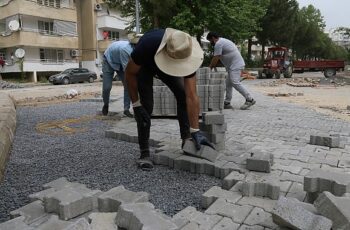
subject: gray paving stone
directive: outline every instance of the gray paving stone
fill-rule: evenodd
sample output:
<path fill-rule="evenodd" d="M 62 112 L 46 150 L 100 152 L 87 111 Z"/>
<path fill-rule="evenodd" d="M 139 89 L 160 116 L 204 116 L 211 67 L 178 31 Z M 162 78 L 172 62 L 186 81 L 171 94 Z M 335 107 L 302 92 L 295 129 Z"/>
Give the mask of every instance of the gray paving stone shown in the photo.
<path fill-rule="evenodd" d="M 46 189 L 52 188 L 56 190 L 57 191 L 67 188 L 72 188 L 79 187 L 86 188 L 86 185 L 74 182 L 70 182 L 64 177 L 62 177 L 55 180 L 45 184 L 42 186 Z"/>
<path fill-rule="evenodd" d="M 39 201 L 35 201 L 16 210 L 10 212 L 10 214 L 11 218 L 15 218 L 21 216 L 22 216 L 26 219 L 22 220 L 27 224 L 29 225 L 33 223 L 34 222 L 41 220 L 39 219 L 44 219 L 50 215 L 46 213 L 44 209 L 44 207 L 42 201 L 38 200 Z"/>
<path fill-rule="evenodd" d="M 280 194 L 280 190 L 279 181 L 278 177 L 272 176 L 268 176 L 268 177 L 250 173 L 252 174 L 247 175 L 243 182 L 242 187 L 242 194 L 245 196 L 258 196 L 269 197 L 269 198 L 277 200 Z"/>
<path fill-rule="evenodd" d="M 53 212 L 57 214 L 63 220 L 68 220 L 78 216 L 84 213 L 92 210 L 97 207 L 97 196 L 102 192 L 98 190 L 91 190 L 80 186 L 78 187 L 69 187 L 50 194 L 44 197 L 44 203 L 45 211 L 49 213 Z"/>
<path fill-rule="evenodd" d="M 342 173 L 338 173 L 327 171 L 320 169 L 312 169 L 304 178 L 304 190 L 308 192 L 319 192 L 328 191 L 337 196 L 341 196 L 345 193 L 350 192 L 350 174 Z"/>
<path fill-rule="evenodd" d="M 254 207 L 250 214 L 248 216 L 244 221 L 245 226 L 246 225 L 253 226 L 257 225 L 267 227 L 273 229 L 277 227 L 277 225 L 273 222 L 272 217 L 273 216 L 269 213 L 260 208 Z"/>
<path fill-rule="evenodd" d="M 271 167 L 273 164 L 273 155 L 270 153 L 256 152 L 251 154 L 251 157 L 248 157 L 247 160 L 247 164 L 246 166 L 248 170 L 252 171 L 265 172 L 269 173 L 271 171 Z"/>
<path fill-rule="evenodd" d="M 282 172 L 281 177 L 280 175 L 280 180 L 283 181 L 291 181 L 296 182 L 303 183 L 304 179 L 304 177 L 300 175 L 293 174 L 288 172 Z"/>
<path fill-rule="evenodd" d="M 64 230 L 92 230 L 91 226 L 90 225 L 86 219 L 85 218 L 81 218 L 79 219 L 73 223 L 72 223 L 63 229 Z"/>
<path fill-rule="evenodd" d="M 316 145 L 325 146 L 332 148 L 344 148 L 344 144 L 342 142 L 341 144 L 341 139 L 339 135 L 331 135 L 323 134 L 319 135 L 319 134 L 317 135 L 310 135 L 310 144 Z"/>
<path fill-rule="evenodd" d="M 215 171 L 214 175 L 215 177 L 223 179 L 224 178 L 232 172 L 235 171 L 240 172 L 244 172 L 248 171 L 246 170 L 244 165 L 237 164 L 233 162 L 222 161 L 218 161 L 216 162 L 215 163 Z"/>
<path fill-rule="evenodd" d="M 243 206 L 227 202 L 225 199 L 219 198 L 205 211 L 206 214 L 215 215 L 217 215 L 232 218 L 233 222 L 241 224 L 249 214 L 253 208 L 252 206 L 244 205 Z"/>
<path fill-rule="evenodd" d="M 333 229 L 350 229 L 350 198 L 346 197 L 336 197 L 330 193 L 328 192 L 322 192 L 314 203 L 315 207 L 316 207 L 320 214 L 328 218 L 333 221 Z"/>
<path fill-rule="evenodd" d="M 150 203 L 134 203 L 132 204 L 122 204 L 119 209 L 116 218 L 116 223 L 118 227 L 125 228 L 129 230 L 139 230 L 143 229 L 162 230 L 174 230 L 179 228 L 171 219 L 171 218 L 161 213 L 154 209 L 154 206 Z"/>
<path fill-rule="evenodd" d="M 124 186 L 120 186 L 112 188 L 108 191 L 103 193 L 98 196 L 98 208 L 100 212 L 117 212 L 120 205 L 125 204 L 133 203 L 148 202 L 149 198 L 149 194 L 145 192 L 136 192 L 130 191 L 125 189 Z"/>
<path fill-rule="evenodd" d="M 195 145 L 192 140 L 186 140 L 183 148 L 184 152 L 193 156 L 201 158 L 208 160 L 212 162 L 215 162 L 219 155 L 219 153 L 215 150 L 210 147 L 205 145 L 201 145 L 201 149 L 197 151 L 195 147 Z"/>
<path fill-rule="evenodd" d="M 54 188 L 50 188 L 45 190 L 32 194 L 29 195 L 29 199 L 33 202 L 34 201 L 39 200 L 43 201 L 45 196 L 56 191 Z"/>
<path fill-rule="evenodd" d="M 245 176 L 245 175 L 239 172 L 235 171 L 234 171 L 230 173 L 223 179 L 222 184 L 222 188 L 228 190 L 232 188 L 238 181 L 240 181 L 244 180 Z"/>
<path fill-rule="evenodd" d="M 227 129 L 227 123 L 221 124 L 215 124 L 207 125 L 202 122 L 199 123 L 200 130 L 213 134 L 220 133 L 225 133 Z"/>
<path fill-rule="evenodd" d="M 302 202 L 306 200 L 306 192 L 302 191 L 304 192 L 291 193 L 287 193 L 285 196 L 288 198 L 294 198 Z"/>
<path fill-rule="evenodd" d="M 218 223 L 223 219 L 223 217 L 213 214 L 214 215 L 203 213 L 198 211 L 193 207 L 189 206 L 178 213 L 173 217 L 173 221 L 179 225 L 179 223 L 185 223 L 183 224 L 187 227 L 183 229 L 193 229 L 188 227 L 191 226 L 193 227 L 197 225 L 198 229 L 211 229 Z"/>
<path fill-rule="evenodd" d="M 207 160 L 185 155 L 183 155 L 173 160 L 175 161 L 174 162 L 174 168 L 180 170 L 188 171 L 194 173 L 204 174 L 209 175 L 214 175 L 214 164 L 211 162 Z"/>
<path fill-rule="evenodd" d="M 299 205 L 295 203 L 295 201 L 288 199 L 284 197 L 280 197 L 272 213 L 273 221 L 277 224 L 281 226 L 288 227 L 292 229 L 300 229 L 327 230 L 331 229 L 332 225 L 332 221 L 322 216 L 316 215 L 308 211 Z"/>
<path fill-rule="evenodd" d="M 256 225 L 258 226 L 240 225 L 242 226 L 238 229 L 241 230 L 264 230 L 264 227 L 260 226 Z"/>
<path fill-rule="evenodd" d="M 192 222 L 189 223 L 185 225 L 185 226 L 180 229 L 181 230 L 200 230 L 199 224 Z"/>
<path fill-rule="evenodd" d="M 118 230 L 118 226 L 115 224 L 115 220 L 117 213 L 115 212 L 110 212 L 106 213 L 100 212 L 93 212 L 95 213 L 91 213 L 88 217 L 91 226 L 91 230 Z"/>
<path fill-rule="evenodd" d="M 163 151 L 153 154 L 153 161 L 155 164 L 160 165 L 169 166 L 170 168 L 174 168 L 174 160 L 179 157 L 183 155 L 183 153 L 178 151 L 176 152 L 164 151 Z"/>
<path fill-rule="evenodd" d="M 279 170 L 289 172 L 293 174 L 299 174 L 301 172 L 302 168 L 303 167 L 297 166 L 287 166 L 279 164 L 274 164 L 271 168 L 275 170 Z M 295 163 L 294 161 L 293 163 Z"/>
<path fill-rule="evenodd" d="M 59 219 L 58 216 L 54 215 L 50 216 L 49 220 L 40 225 L 35 229 L 40 230 L 62 230 L 69 226 L 69 225 L 73 223 L 74 222 L 68 221 L 64 221 Z"/>
<path fill-rule="evenodd" d="M 237 204 L 242 205 L 247 205 L 261 208 L 267 212 L 272 212 L 273 209 L 277 201 L 276 200 L 272 200 L 268 198 L 256 197 L 244 197 L 238 201 Z"/>
<path fill-rule="evenodd" d="M 224 114 L 221 113 L 217 111 L 214 111 L 210 112 L 203 112 L 202 115 L 202 119 L 204 124 L 207 125 L 220 124 L 224 124 L 225 122 Z"/>
<path fill-rule="evenodd" d="M 241 193 L 224 190 L 217 186 L 214 186 L 211 188 L 202 195 L 201 200 L 201 205 L 203 208 L 207 208 L 214 202 L 219 198 L 223 198 L 224 199 L 228 202 L 233 203 L 237 202 L 242 196 Z"/>
<path fill-rule="evenodd" d="M 25 218 L 26 217 L 22 216 L 10 220 L 3 223 L 0 223 L 0 229 L 3 230 L 33 230 L 36 228 L 31 227 L 24 222 Z"/>
<path fill-rule="evenodd" d="M 224 217 L 223 219 L 212 228 L 212 230 L 236 230 L 241 226 L 238 224 L 233 222 L 230 218 Z"/>

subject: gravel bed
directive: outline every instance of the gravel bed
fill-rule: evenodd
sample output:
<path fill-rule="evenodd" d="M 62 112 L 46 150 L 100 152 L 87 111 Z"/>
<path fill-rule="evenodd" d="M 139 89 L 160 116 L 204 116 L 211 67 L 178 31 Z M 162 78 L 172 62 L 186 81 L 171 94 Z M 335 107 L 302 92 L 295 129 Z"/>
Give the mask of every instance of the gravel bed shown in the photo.
<path fill-rule="evenodd" d="M 28 195 L 43 190 L 42 185 L 60 177 L 67 177 L 69 181 L 74 181 L 85 184 L 90 188 L 104 191 L 122 184 L 128 189 L 134 191 L 144 191 L 151 194 L 151 201 L 156 207 L 169 215 L 173 215 L 187 206 L 193 206 L 200 209 L 200 196 L 212 186 L 220 185 L 221 181 L 213 177 L 170 169 L 166 167 L 156 166 L 152 172 L 144 172 L 136 167 L 135 162 L 138 156 L 138 145 L 104 137 L 104 133 L 111 123 L 108 121 L 94 118 L 71 126 L 77 128 L 82 128 L 86 131 L 69 135 L 51 135 L 37 132 L 36 125 L 40 122 L 46 122 L 71 118 L 77 118 L 88 115 L 95 115 L 97 110 L 102 107 L 102 103 L 79 102 L 55 105 L 44 107 L 23 107 L 17 108 L 17 128 L 10 157 L 3 182 L 0 186 L 0 222 L 8 221 L 10 212 L 29 203 Z"/>

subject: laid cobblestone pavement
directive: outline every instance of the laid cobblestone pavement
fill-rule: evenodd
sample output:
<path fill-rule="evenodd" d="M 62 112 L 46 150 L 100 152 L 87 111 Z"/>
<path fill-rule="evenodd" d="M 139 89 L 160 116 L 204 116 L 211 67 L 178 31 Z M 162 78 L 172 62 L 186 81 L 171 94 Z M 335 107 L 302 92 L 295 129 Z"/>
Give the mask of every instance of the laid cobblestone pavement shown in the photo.
<path fill-rule="evenodd" d="M 223 179 L 223 188 L 215 186 L 202 195 L 202 207 L 207 210 L 201 212 L 192 207 L 185 208 L 171 218 L 158 213 L 150 203 L 122 203 L 115 218 L 117 224 L 127 229 L 139 229 L 143 227 L 153 229 L 286 229 L 275 224 L 302 229 L 311 229 L 302 225 L 317 220 L 322 220 L 324 224 L 320 224 L 316 229 L 330 229 L 331 222 L 328 217 L 333 220 L 331 215 L 326 217 L 318 216 L 314 206 L 300 201 L 307 201 L 314 192 L 308 194 L 304 189 L 304 176 L 308 175 L 314 169 L 321 169 L 337 173 L 350 174 L 350 123 L 339 119 L 333 118 L 304 107 L 279 101 L 257 93 L 252 93 L 257 102 L 250 110 L 243 111 L 238 109 L 243 102 L 243 98 L 235 93 L 232 103 L 236 110 L 223 110 L 227 125 L 225 150 L 220 151 L 221 155 L 215 163 L 181 154 L 179 150 L 180 143 L 177 119 L 152 119 L 151 139 L 158 150 L 154 154 L 154 158 L 158 164 L 166 165 L 172 168 L 210 175 Z M 123 118 L 115 123 L 113 128 L 106 130 L 106 136 L 130 142 L 137 142 L 136 125 L 132 119 Z M 272 153 L 274 157 L 270 173 L 251 172 L 246 169 L 246 160 L 252 153 Z M 331 148 L 324 146 L 310 145 L 310 135 L 321 135 L 319 134 L 338 135 L 345 148 Z M 312 218 L 305 221 L 293 221 L 293 216 L 283 215 L 286 208 L 292 214 Z M 257 190 L 266 197 L 257 196 L 253 193 L 244 193 L 246 188 Z M 342 180 L 346 194 L 350 192 L 350 182 Z M 289 198 L 294 202 L 280 200 L 275 196 L 276 191 L 282 196 Z M 339 226 L 350 221 L 345 219 L 335 224 Z M 165 224 L 154 227 L 154 223 L 150 219 Z M 327 186 L 331 183 L 327 177 Z M 283 205 L 276 209 L 277 204 Z M 350 200 L 345 195 L 343 199 Z M 260 189 L 267 189 L 261 193 Z M 254 178 L 257 182 L 253 183 Z"/>

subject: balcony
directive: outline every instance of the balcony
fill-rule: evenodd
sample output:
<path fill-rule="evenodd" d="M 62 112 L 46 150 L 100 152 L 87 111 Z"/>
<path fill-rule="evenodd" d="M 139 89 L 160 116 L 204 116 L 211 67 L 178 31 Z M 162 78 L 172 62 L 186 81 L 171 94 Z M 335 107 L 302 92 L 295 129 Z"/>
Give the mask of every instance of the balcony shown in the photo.
<path fill-rule="evenodd" d="M 0 37 L 0 47 L 5 48 L 23 46 L 36 47 L 57 48 L 78 49 L 78 37 L 70 36 L 63 36 L 47 34 L 43 34 L 36 31 L 18 31 L 8 34 L 3 34 L 3 37 Z"/>
<path fill-rule="evenodd" d="M 99 29 L 114 29 L 125 30 L 126 26 L 127 28 L 128 21 L 124 19 L 106 15 L 104 16 L 99 16 L 97 19 L 97 24 Z"/>
<path fill-rule="evenodd" d="M 40 5 L 35 2 L 31 1 L 18 0 L 14 0 L 9 2 L 9 4 L 3 7 L 0 7 L 0 19 L 5 18 L 18 14 L 35 16 L 43 18 L 47 18 L 61 20 L 77 22 L 77 16 L 75 8 L 57 8 L 44 6 Z"/>

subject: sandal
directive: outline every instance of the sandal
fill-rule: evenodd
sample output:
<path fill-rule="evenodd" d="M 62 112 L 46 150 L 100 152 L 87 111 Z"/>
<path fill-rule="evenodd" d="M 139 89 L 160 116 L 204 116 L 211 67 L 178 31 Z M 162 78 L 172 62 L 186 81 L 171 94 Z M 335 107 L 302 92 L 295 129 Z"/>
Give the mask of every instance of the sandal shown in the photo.
<path fill-rule="evenodd" d="M 146 158 L 138 159 L 136 162 L 139 168 L 145 171 L 151 171 L 154 167 L 153 163 L 149 157 Z"/>

